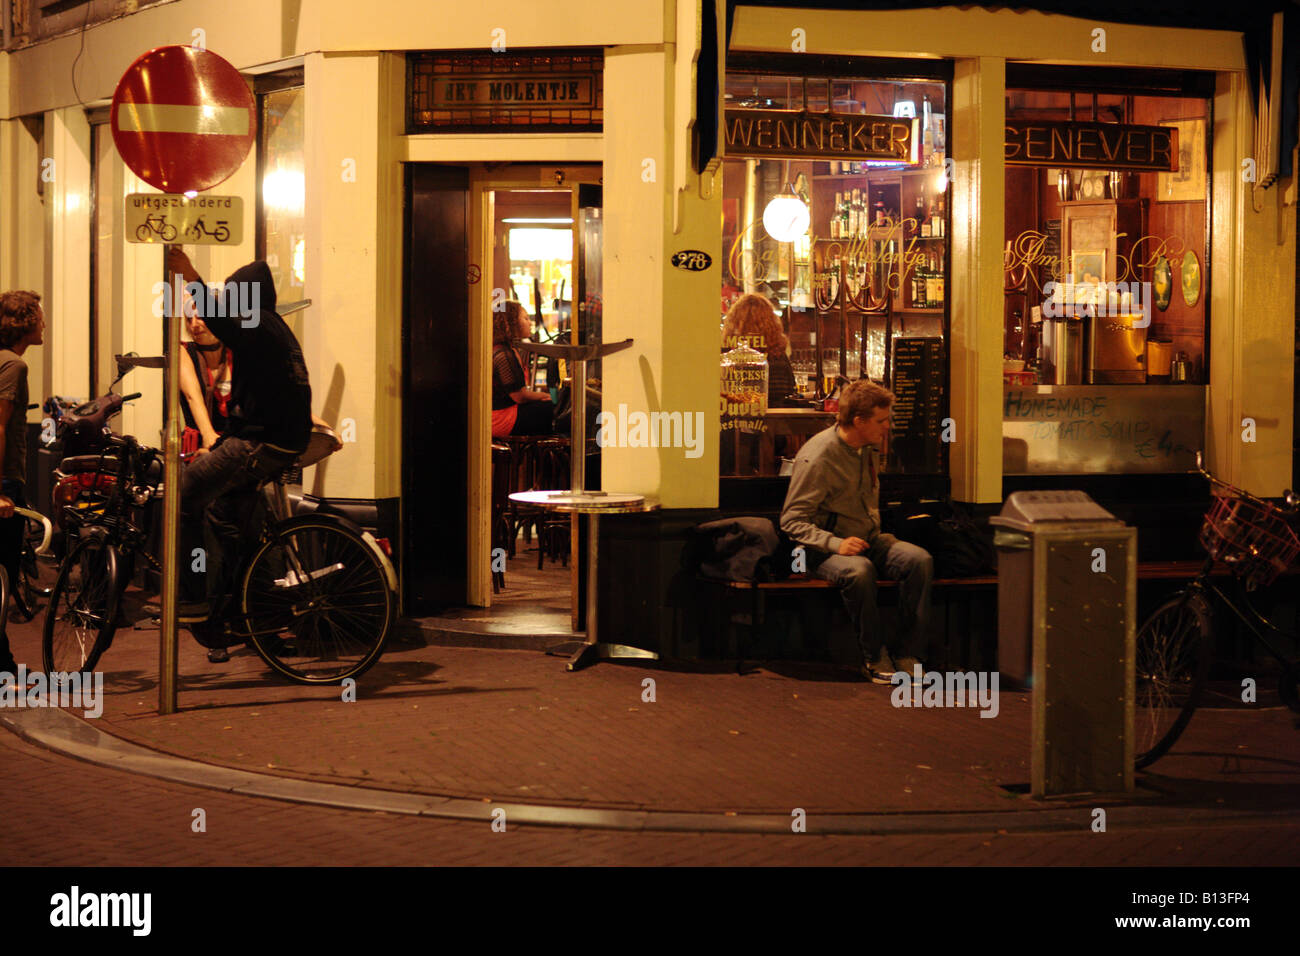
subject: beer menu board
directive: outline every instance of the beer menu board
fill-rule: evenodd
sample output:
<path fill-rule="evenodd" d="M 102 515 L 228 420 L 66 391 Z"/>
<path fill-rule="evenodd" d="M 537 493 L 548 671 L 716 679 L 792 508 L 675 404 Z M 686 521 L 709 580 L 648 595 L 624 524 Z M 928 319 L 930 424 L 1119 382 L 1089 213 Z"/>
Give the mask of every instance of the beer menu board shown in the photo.
<path fill-rule="evenodd" d="M 890 444 L 894 467 L 906 473 L 933 473 L 941 471 L 943 463 L 941 437 L 944 369 L 943 341 L 936 337 L 898 337 L 893 344 L 893 391 L 895 395 Z"/>

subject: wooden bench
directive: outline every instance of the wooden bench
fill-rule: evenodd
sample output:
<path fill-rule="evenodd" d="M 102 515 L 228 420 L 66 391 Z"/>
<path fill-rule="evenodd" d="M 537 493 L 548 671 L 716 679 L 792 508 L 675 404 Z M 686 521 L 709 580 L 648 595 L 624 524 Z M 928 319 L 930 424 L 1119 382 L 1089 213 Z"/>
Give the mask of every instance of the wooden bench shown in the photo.
<path fill-rule="evenodd" d="M 753 582 L 725 580 L 700 576 L 702 582 L 723 589 L 724 594 L 744 593 L 750 596 L 749 642 L 737 639 L 737 671 L 742 672 L 747 644 L 754 643 L 764 622 L 766 597 L 822 591 L 838 591 L 833 583 L 803 572 L 782 580 Z M 995 574 L 958 578 L 935 578 L 932 582 L 932 600 L 942 596 L 944 608 L 944 641 L 950 640 L 951 597 L 955 592 L 983 590 L 996 587 L 999 578 Z M 1203 564 L 1203 560 L 1139 561 L 1138 580 L 1190 580 L 1198 574 Z M 897 589 L 898 582 L 891 579 L 879 579 L 877 583 L 878 593 Z M 1226 566 L 1219 564 L 1212 571 L 1213 576 L 1226 576 L 1231 573 Z"/>

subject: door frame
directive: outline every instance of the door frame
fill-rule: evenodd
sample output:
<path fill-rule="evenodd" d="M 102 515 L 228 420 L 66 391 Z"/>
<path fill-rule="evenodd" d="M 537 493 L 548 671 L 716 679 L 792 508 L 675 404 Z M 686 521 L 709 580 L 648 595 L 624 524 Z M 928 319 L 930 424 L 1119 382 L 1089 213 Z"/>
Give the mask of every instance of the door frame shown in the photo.
<path fill-rule="evenodd" d="M 491 423 L 492 293 L 491 270 L 495 220 L 493 191 L 511 189 L 569 190 L 575 261 L 578 254 L 578 184 L 601 184 L 604 169 L 600 163 L 519 163 L 468 164 L 470 172 L 470 205 L 469 244 L 471 267 L 478 264 L 481 279 L 472 285 L 469 304 L 468 445 L 466 566 L 467 604 L 484 608 L 491 606 Z M 575 304 L 571 320 L 577 328 L 578 312 Z"/>

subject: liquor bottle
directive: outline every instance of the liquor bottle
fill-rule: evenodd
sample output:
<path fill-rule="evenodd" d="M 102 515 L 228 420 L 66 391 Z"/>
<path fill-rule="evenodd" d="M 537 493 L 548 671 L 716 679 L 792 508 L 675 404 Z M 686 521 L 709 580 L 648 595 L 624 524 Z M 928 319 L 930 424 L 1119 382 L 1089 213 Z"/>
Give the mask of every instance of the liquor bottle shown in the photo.
<path fill-rule="evenodd" d="M 926 212 L 924 217 L 921 222 L 920 229 L 920 234 L 921 238 L 930 238 L 933 234 L 932 230 L 933 206 L 931 200 L 931 208 Z"/>
<path fill-rule="evenodd" d="M 922 198 L 919 194 L 916 199 L 915 219 L 915 223 L 913 227 L 913 235 L 919 235 L 921 223 L 924 216 L 924 207 Z"/>
<path fill-rule="evenodd" d="M 849 201 L 848 222 L 849 226 L 847 235 L 850 238 L 856 237 L 858 232 L 859 202 L 859 190 L 855 187 L 851 192 L 851 197 Z"/>
<path fill-rule="evenodd" d="M 859 191 L 858 202 L 858 230 L 856 234 L 859 238 L 866 237 L 869 223 L 869 212 L 867 204 L 867 198 L 865 189 Z"/>
<path fill-rule="evenodd" d="M 874 221 L 877 226 L 884 226 L 885 213 L 883 200 L 877 200 L 874 207 L 875 211 Z"/>
<path fill-rule="evenodd" d="M 849 226 L 850 228 L 850 210 L 851 202 L 849 193 L 845 192 L 843 198 L 843 205 L 840 212 L 840 239 L 846 239 L 850 237 Z"/>
<path fill-rule="evenodd" d="M 946 236 L 945 205 L 944 198 L 941 194 L 938 200 L 938 209 L 936 223 L 938 230 L 937 235 L 942 238 Z"/>
<path fill-rule="evenodd" d="M 934 148 L 934 139 L 930 104 L 927 95 L 923 99 L 923 150 L 921 166 L 928 167 L 931 163 L 931 158 Z"/>
<path fill-rule="evenodd" d="M 830 223 L 830 238 L 835 239 L 840 238 L 839 229 L 841 208 L 842 204 L 842 194 L 839 192 L 835 192 L 834 209 Z"/>

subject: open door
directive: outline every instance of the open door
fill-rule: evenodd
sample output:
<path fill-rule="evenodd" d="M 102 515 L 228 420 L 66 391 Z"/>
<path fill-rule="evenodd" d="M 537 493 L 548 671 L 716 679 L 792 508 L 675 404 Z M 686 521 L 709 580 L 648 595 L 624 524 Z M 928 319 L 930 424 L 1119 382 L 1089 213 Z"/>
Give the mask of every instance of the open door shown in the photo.
<path fill-rule="evenodd" d="M 406 614 L 418 615 L 466 602 L 468 396 L 465 373 L 469 365 L 469 287 L 467 283 L 469 231 L 469 173 L 467 168 L 410 163 L 406 168 L 406 238 L 403 317 L 403 372 L 402 563 Z"/>

